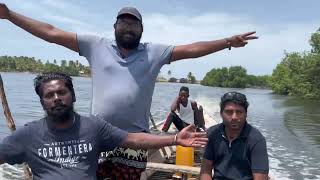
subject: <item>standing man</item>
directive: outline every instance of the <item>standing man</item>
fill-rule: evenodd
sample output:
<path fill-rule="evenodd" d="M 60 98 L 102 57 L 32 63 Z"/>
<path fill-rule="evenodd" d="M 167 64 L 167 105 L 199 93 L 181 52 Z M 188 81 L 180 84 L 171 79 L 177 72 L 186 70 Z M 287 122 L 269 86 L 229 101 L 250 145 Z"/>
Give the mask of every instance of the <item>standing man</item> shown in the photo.
<path fill-rule="evenodd" d="M 214 179 L 218 180 L 222 179 L 235 180 L 267 180 L 269 168 L 266 141 L 263 135 L 259 132 L 260 131 L 246 122 L 248 103 L 245 95 L 237 92 L 229 92 L 222 96 L 220 104 L 220 114 L 223 120 L 223 123 L 214 126 L 208 129 L 208 135 L 209 141 L 206 147 L 202 163 L 200 175 L 200 180 L 209 180 Z M 212 170 L 214 170 L 214 174 L 212 177 Z"/>
<path fill-rule="evenodd" d="M 97 115 L 108 121 L 113 125 L 130 132 L 149 132 L 149 117 L 150 109 L 156 78 L 162 66 L 178 60 L 190 58 L 195 58 L 207 55 L 227 48 L 236 47 L 242 47 L 247 44 L 247 40 L 256 39 L 255 32 L 251 32 L 218 40 L 202 42 L 197 42 L 192 44 L 175 46 L 149 43 L 140 43 L 143 29 L 142 17 L 137 9 L 130 7 L 122 8 L 117 15 L 114 25 L 115 40 L 105 39 L 107 38 L 85 35 L 81 35 L 71 32 L 64 31 L 49 24 L 32 19 L 12 11 L 4 4 L 0 3 L 0 18 L 8 20 L 14 24 L 34 35 L 48 42 L 58 44 L 77 52 L 82 56 L 86 57 L 91 67 L 93 95 L 92 100 L 92 114 Z M 145 170 L 147 158 L 147 152 L 143 150 L 137 151 L 143 159 L 138 161 L 124 153 L 125 149 L 116 148 L 114 153 L 107 153 L 110 161 L 112 161 L 112 166 L 105 169 L 117 171 L 132 171 L 139 174 Z"/>
<path fill-rule="evenodd" d="M 184 86 L 182 86 L 179 91 L 178 95 L 174 101 L 171 106 L 171 111 L 167 118 L 167 119 L 163 126 L 162 131 L 167 132 L 170 127 L 171 123 L 173 123 L 179 131 L 191 124 L 195 124 L 198 127 L 202 127 L 205 131 L 205 125 L 202 106 L 198 107 L 197 102 L 190 99 L 189 98 L 189 88 Z M 180 114 L 178 115 L 177 113 L 176 115 L 176 111 Z"/>
<path fill-rule="evenodd" d="M 102 151 L 111 150 L 117 146 L 137 149 L 158 148 L 164 146 L 176 144 L 187 146 L 193 146 L 197 147 L 205 145 L 207 141 L 206 133 L 194 133 L 195 128 L 191 126 L 186 128 L 175 136 L 158 136 L 145 133 L 129 133 L 111 125 L 105 121 L 95 117 L 87 117 L 81 116 L 74 111 L 74 103 L 76 99 L 71 77 L 61 73 L 47 73 L 36 77 L 34 82 L 35 90 L 39 97 L 42 106 L 46 114 L 44 118 L 29 123 L 4 139 L 0 144 L 0 163 L 19 164 L 26 162 L 31 168 L 33 175 L 33 179 L 60 180 L 66 179 L 75 180 L 95 180 L 99 156 Z M 120 175 L 122 179 L 136 179 L 133 173 L 127 172 Z M 120 179 L 116 177 L 112 177 L 112 179 Z"/>

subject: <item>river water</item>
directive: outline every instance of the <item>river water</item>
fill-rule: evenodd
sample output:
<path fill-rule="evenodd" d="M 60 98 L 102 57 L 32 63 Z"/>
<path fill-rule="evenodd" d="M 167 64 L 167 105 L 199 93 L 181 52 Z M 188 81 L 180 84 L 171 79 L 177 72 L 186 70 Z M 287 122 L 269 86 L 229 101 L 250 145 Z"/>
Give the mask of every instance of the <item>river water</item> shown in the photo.
<path fill-rule="evenodd" d="M 222 94 L 226 92 L 235 90 L 246 94 L 250 104 L 248 111 L 248 122 L 259 129 L 266 138 L 267 142 L 270 165 L 270 175 L 276 179 L 320 179 L 320 101 L 302 99 L 272 94 L 271 90 L 249 89 L 233 89 L 208 87 L 197 85 L 184 84 L 189 87 L 191 98 L 195 100 L 204 107 L 205 112 L 220 122 L 219 111 L 219 99 Z M 34 91 L 32 80 L 36 75 L 25 73 L 2 73 L 2 75 L 9 104 L 18 129 L 27 122 L 41 118 L 44 114 L 38 98 Z M 170 83 L 157 83 L 155 88 L 151 110 L 155 120 L 159 121 L 164 119 L 169 110 L 171 103 L 176 96 L 182 84 Z M 84 115 L 88 115 L 90 111 L 91 85 L 91 79 L 82 77 L 74 77 L 74 83 L 77 99 L 75 106 L 76 111 Z M 21 170 L 16 170 L 16 166 L 10 166 L 5 164 L 0 167 L 0 179 L 21 179 Z M 0 112 L 0 139 L 9 134 L 4 115 Z M 3 107 L 0 107 L 1 112 Z"/>

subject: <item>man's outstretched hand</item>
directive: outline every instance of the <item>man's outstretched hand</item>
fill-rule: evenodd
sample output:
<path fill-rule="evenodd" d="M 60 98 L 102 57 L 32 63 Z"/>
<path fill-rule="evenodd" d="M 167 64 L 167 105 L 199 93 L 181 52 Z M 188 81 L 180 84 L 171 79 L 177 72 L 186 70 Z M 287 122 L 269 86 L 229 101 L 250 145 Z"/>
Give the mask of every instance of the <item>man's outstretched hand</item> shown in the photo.
<path fill-rule="evenodd" d="M 231 47 L 241 47 L 245 46 L 248 42 L 248 40 L 258 39 L 257 35 L 256 37 L 255 34 L 256 33 L 254 30 L 253 32 L 249 32 L 242 34 L 233 36 L 229 38 L 226 38 L 226 40 L 230 43 Z"/>
<path fill-rule="evenodd" d="M 9 15 L 9 10 L 5 4 L 4 3 L 0 3 L 0 19 L 8 19 Z"/>
<path fill-rule="evenodd" d="M 203 147 L 207 144 L 208 140 L 206 132 L 196 132 L 196 128 L 194 125 L 190 125 L 180 131 L 177 136 L 177 145 L 179 145 L 189 147 Z"/>

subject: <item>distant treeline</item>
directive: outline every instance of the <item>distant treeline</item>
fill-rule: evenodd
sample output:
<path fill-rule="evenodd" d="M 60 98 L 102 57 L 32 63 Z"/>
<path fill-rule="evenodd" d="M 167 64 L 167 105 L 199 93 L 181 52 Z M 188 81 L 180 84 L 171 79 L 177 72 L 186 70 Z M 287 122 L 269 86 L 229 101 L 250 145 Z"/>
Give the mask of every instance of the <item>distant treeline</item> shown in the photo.
<path fill-rule="evenodd" d="M 235 88 L 256 87 L 270 87 L 276 94 L 290 95 L 302 97 L 320 99 L 320 28 L 314 33 L 313 33 L 309 41 L 312 48 L 310 52 L 306 52 L 298 53 L 300 52 L 285 53 L 285 56 L 273 71 L 272 76 L 261 76 L 247 75 L 246 69 L 240 66 L 234 66 L 227 68 L 226 67 L 214 69 L 207 73 L 203 80 L 201 82 L 202 85 L 219 87 L 231 87 Z"/>
<path fill-rule="evenodd" d="M 240 66 L 230 66 L 232 67 L 215 68 L 210 71 L 206 74 L 204 78 L 201 82 L 202 85 L 208 86 L 221 87 L 238 88 L 253 87 L 264 88 L 268 88 L 269 86 L 269 82 L 270 76 L 264 75 L 266 76 L 260 76 L 248 75 L 246 69 Z"/>
<path fill-rule="evenodd" d="M 281 63 L 277 65 L 272 74 L 271 82 L 271 86 L 274 92 L 279 94 L 299 96 L 309 98 L 315 98 L 320 99 L 320 28 L 314 33 L 313 33 L 309 42 L 312 47 L 311 52 L 307 52 L 299 53 L 296 52 L 292 53 L 286 53 Z"/>
<path fill-rule="evenodd" d="M 62 72 L 68 74 L 72 76 L 79 76 L 81 75 L 86 76 L 90 75 L 90 68 L 87 66 L 82 65 L 79 61 L 73 61 L 61 60 L 61 64 L 59 65 L 58 65 L 56 60 L 55 59 L 52 63 L 48 61 L 44 64 L 43 64 L 41 60 L 36 60 L 35 58 L 31 57 L 26 57 L 22 56 L 18 57 L 14 56 L 0 56 L 0 71 L 5 72 L 30 72 L 34 73 L 51 72 Z"/>

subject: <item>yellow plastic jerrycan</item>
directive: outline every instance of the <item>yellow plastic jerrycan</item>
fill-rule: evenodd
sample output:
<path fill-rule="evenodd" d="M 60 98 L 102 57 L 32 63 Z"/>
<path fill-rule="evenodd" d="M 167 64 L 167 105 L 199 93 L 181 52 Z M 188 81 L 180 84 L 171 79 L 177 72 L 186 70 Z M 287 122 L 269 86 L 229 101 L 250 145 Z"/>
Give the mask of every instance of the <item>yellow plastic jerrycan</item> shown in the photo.
<path fill-rule="evenodd" d="M 193 166 L 194 160 L 194 149 L 191 147 L 187 147 L 179 146 L 180 145 L 176 146 L 176 165 L 182 165 L 189 166 Z M 174 175 L 180 177 L 182 176 L 181 173 L 177 173 Z M 191 174 L 188 174 L 188 177 L 191 177 Z"/>

